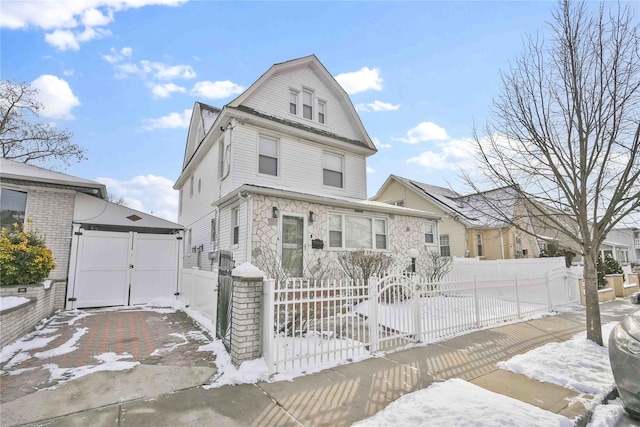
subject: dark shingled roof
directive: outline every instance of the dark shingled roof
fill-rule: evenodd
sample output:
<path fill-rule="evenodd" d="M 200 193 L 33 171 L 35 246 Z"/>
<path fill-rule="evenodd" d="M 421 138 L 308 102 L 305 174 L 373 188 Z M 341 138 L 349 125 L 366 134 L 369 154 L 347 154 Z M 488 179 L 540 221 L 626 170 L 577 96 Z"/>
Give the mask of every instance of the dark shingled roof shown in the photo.
<path fill-rule="evenodd" d="M 366 143 L 358 140 L 354 140 L 326 131 L 294 121 L 285 119 L 278 117 L 265 114 L 248 107 L 241 105 L 237 107 L 233 107 L 227 106 L 227 108 L 243 112 L 265 119 L 306 131 L 319 135 L 341 141 L 364 148 L 371 149 Z"/>

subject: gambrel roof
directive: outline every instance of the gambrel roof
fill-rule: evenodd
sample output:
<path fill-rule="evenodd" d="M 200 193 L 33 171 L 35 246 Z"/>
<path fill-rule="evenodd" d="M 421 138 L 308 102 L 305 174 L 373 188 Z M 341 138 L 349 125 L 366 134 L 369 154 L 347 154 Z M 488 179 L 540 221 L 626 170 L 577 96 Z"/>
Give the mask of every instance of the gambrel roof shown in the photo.
<path fill-rule="evenodd" d="M 195 103 L 189 128 L 185 150 L 182 172 L 173 188 L 179 188 L 193 171 L 233 118 L 240 118 L 245 121 L 266 128 L 283 132 L 291 136 L 316 142 L 348 151 L 360 153 L 369 156 L 377 152 L 375 145 L 366 131 L 348 95 L 335 79 L 320 62 L 314 54 L 300 58 L 275 64 L 241 94 L 221 109 L 199 102 Z M 286 116 L 279 116 L 267 111 L 260 111 L 245 104 L 268 83 L 273 79 L 284 74 L 303 69 L 307 66 L 337 101 L 341 112 L 340 117 L 344 118 L 353 131 L 353 135 L 345 136 L 330 131 L 314 122 L 306 122 L 298 121 Z"/>

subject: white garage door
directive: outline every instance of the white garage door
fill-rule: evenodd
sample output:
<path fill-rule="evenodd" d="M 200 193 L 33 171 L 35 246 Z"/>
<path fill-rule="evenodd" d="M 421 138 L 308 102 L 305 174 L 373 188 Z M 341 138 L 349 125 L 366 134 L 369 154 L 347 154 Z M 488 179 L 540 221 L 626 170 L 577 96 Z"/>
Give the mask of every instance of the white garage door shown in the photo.
<path fill-rule="evenodd" d="M 134 232 L 116 232 L 81 230 L 77 237 L 77 258 L 75 264 L 75 272 L 70 272 L 70 278 L 67 308 L 79 308 L 134 305 L 173 299 L 177 288 L 178 248 L 177 235 L 142 234 Z"/>

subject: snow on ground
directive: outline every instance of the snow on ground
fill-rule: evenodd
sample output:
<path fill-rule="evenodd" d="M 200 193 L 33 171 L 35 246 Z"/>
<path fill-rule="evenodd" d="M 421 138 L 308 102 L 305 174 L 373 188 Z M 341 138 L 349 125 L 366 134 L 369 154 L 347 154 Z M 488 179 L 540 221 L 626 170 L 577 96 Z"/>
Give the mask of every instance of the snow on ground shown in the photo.
<path fill-rule="evenodd" d="M 436 383 L 425 389 L 405 395 L 371 418 L 359 422 L 353 425 L 358 427 L 417 426 L 433 426 L 512 427 L 543 426 L 573 427 L 574 423 L 567 418 L 544 410 L 524 402 L 488 391 L 460 379 L 451 379 L 445 382 Z"/>
<path fill-rule="evenodd" d="M 614 388 L 614 380 L 610 365 L 607 347 L 599 346 L 586 338 L 586 333 L 581 333 L 574 336 L 571 340 L 560 343 L 550 343 L 532 350 L 524 354 L 518 355 L 506 361 L 498 363 L 498 367 L 544 382 L 556 384 L 581 393 L 587 393 L 601 399 Z M 608 337 L 610 332 L 618 322 L 612 322 L 603 326 L 603 337 Z"/>
<path fill-rule="evenodd" d="M 615 426 L 618 421 L 623 417 L 624 410 L 621 402 L 618 398 L 607 403 L 606 404 L 597 406 L 594 411 L 590 422 L 586 427 L 608 427 Z"/>
<path fill-rule="evenodd" d="M 56 385 L 47 389 L 54 389 L 61 384 L 96 372 L 107 371 L 116 371 L 129 370 L 140 363 L 136 361 L 123 361 L 120 359 L 128 359 L 132 357 L 130 354 L 125 353 L 119 355 L 113 352 L 109 352 L 94 356 L 100 363 L 95 365 L 89 365 L 72 368 L 61 368 L 56 364 L 47 364 L 42 367 L 50 372 L 50 382 L 57 381 Z"/>
<path fill-rule="evenodd" d="M 76 345 L 80 338 L 88 332 L 88 328 L 76 328 L 76 332 L 72 336 L 71 338 L 59 346 L 55 348 L 42 352 L 38 352 L 33 354 L 33 356 L 41 359 L 45 359 L 70 353 L 78 348 Z"/>
<path fill-rule="evenodd" d="M 22 305 L 30 301 L 28 298 L 23 297 L 9 296 L 4 297 L 0 297 L 0 312 Z"/>

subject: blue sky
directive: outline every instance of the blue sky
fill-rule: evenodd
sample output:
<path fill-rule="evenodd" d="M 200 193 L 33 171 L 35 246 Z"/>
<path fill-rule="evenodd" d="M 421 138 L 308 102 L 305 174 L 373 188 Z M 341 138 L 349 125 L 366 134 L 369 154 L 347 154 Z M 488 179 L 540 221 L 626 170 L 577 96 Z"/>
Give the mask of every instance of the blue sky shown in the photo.
<path fill-rule="evenodd" d="M 106 183 L 110 191 L 129 200 L 129 206 L 173 220 L 177 219 L 177 193 L 170 188 L 180 173 L 187 133 L 186 125 L 195 100 L 222 107 L 250 85 L 273 64 L 314 53 L 347 90 L 370 136 L 378 143 L 379 152 L 368 159 L 368 195 L 373 196 L 390 173 L 429 183 L 464 190 L 457 179 L 456 166 L 469 161 L 468 139 L 474 122 L 481 125 L 486 119 L 492 96 L 499 92 L 499 74 L 521 50 L 525 34 L 545 34 L 555 2 L 224 2 L 165 0 L 90 0 L 79 2 L 11 1 L 3 1 L 0 34 L 1 78 L 29 82 L 39 89 L 45 108 L 42 119 L 74 132 L 74 141 L 87 149 L 87 160 L 58 170 Z"/>

